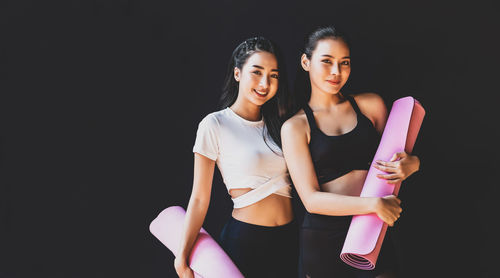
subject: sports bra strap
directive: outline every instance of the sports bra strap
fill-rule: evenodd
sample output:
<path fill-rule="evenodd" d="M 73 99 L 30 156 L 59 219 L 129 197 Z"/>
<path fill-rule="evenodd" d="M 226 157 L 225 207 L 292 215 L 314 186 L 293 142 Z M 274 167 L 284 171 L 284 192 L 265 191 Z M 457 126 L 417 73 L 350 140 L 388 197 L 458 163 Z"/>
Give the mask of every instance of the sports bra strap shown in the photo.
<path fill-rule="evenodd" d="M 307 102 L 303 108 L 307 118 L 311 130 L 315 129 L 319 129 L 318 128 L 316 124 L 314 116 L 312 111 Z"/>
<path fill-rule="evenodd" d="M 351 104 L 351 105 L 357 114 L 359 116 L 363 115 L 362 114 L 354 98 L 350 95 L 348 95 L 347 98 Z"/>

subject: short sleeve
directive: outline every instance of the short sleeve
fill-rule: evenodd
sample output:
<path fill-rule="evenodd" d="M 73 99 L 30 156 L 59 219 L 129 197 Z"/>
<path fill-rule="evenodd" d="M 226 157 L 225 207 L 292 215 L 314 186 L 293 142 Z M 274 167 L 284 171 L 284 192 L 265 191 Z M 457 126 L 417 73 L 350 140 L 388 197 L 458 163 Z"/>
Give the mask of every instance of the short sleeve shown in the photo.
<path fill-rule="evenodd" d="M 218 146 L 219 138 L 218 133 L 219 126 L 217 120 L 214 115 L 208 115 L 199 123 L 195 143 L 193 148 L 193 152 L 198 153 L 210 159 L 215 161 L 217 159 L 219 151 Z"/>

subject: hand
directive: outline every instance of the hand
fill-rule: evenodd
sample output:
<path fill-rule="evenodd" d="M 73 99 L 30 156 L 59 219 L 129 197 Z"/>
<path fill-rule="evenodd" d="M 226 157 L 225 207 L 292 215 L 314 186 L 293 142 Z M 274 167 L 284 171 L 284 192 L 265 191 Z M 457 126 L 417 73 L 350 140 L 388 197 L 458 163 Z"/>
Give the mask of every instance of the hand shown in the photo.
<path fill-rule="evenodd" d="M 194 273 L 190 267 L 187 264 L 186 260 L 179 256 L 177 257 L 176 257 L 174 261 L 174 265 L 176 272 L 179 277 L 180 278 L 194 278 Z"/>
<path fill-rule="evenodd" d="M 400 213 L 402 212 L 402 208 L 400 207 L 401 201 L 395 195 L 389 195 L 381 198 L 375 198 L 375 203 L 374 210 L 378 217 L 390 226 L 392 227 L 395 221 L 400 217 Z"/>
<path fill-rule="evenodd" d="M 420 161 L 418 157 L 410 155 L 404 152 L 401 152 L 394 154 L 390 161 L 385 161 L 377 160 L 373 166 L 378 169 L 389 174 L 378 174 L 377 177 L 383 179 L 387 180 L 387 183 L 394 184 L 401 182 L 407 178 L 412 174 L 418 170 L 420 165 Z"/>

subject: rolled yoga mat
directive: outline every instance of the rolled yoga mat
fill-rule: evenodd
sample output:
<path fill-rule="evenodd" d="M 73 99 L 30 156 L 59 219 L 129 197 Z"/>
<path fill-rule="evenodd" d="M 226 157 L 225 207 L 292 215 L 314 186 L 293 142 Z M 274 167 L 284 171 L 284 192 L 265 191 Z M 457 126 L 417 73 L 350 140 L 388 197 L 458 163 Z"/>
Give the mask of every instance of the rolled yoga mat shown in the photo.
<path fill-rule="evenodd" d="M 210 278 L 231 277 L 240 278 L 244 277 L 229 257 L 210 235 L 202 228 L 192 249 L 189 260 L 190 264 L 190 268 L 194 271 L 195 277 Z M 152 234 L 177 256 L 181 237 L 183 230 L 183 226 L 185 215 L 185 210 L 179 206 L 173 206 L 165 209 L 152 221 L 149 228 Z"/>
<path fill-rule="evenodd" d="M 423 119 L 425 111 L 419 102 L 411 97 L 405 97 L 399 99 L 394 102 L 390 113 L 379 145 L 373 161 L 380 160 L 389 161 L 394 154 L 403 150 L 407 153 L 411 153 Z M 359 269 L 368 270 L 374 269 L 388 225 L 380 219 L 374 212 L 373 214 L 353 216 L 344 244 L 340 257 L 345 263 Z M 371 166 L 369 170 L 360 197 L 381 197 L 393 194 L 397 196 L 401 183 L 395 184 L 389 184 L 383 179 L 377 178 L 377 174 L 384 174 L 386 173 Z"/>

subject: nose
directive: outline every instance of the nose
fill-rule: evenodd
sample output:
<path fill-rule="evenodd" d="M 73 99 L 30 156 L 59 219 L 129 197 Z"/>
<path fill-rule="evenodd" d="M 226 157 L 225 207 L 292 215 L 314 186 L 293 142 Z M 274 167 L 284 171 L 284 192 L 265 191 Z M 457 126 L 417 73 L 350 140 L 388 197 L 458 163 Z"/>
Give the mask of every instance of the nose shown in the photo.
<path fill-rule="evenodd" d="M 332 66 L 330 72 L 330 74 L 334 75 L 339 74 L 339 70 L 340 71 L 338 62 L 335 61 Z"/>
<path fill-rule="evenodd" d="M 268 90 L 270 83 L 269 85 L 270 81 L 268 77 L 264 75 L 260 80 L 259 85 L 261 89 L 267 91 L 267 88 Z"/>

